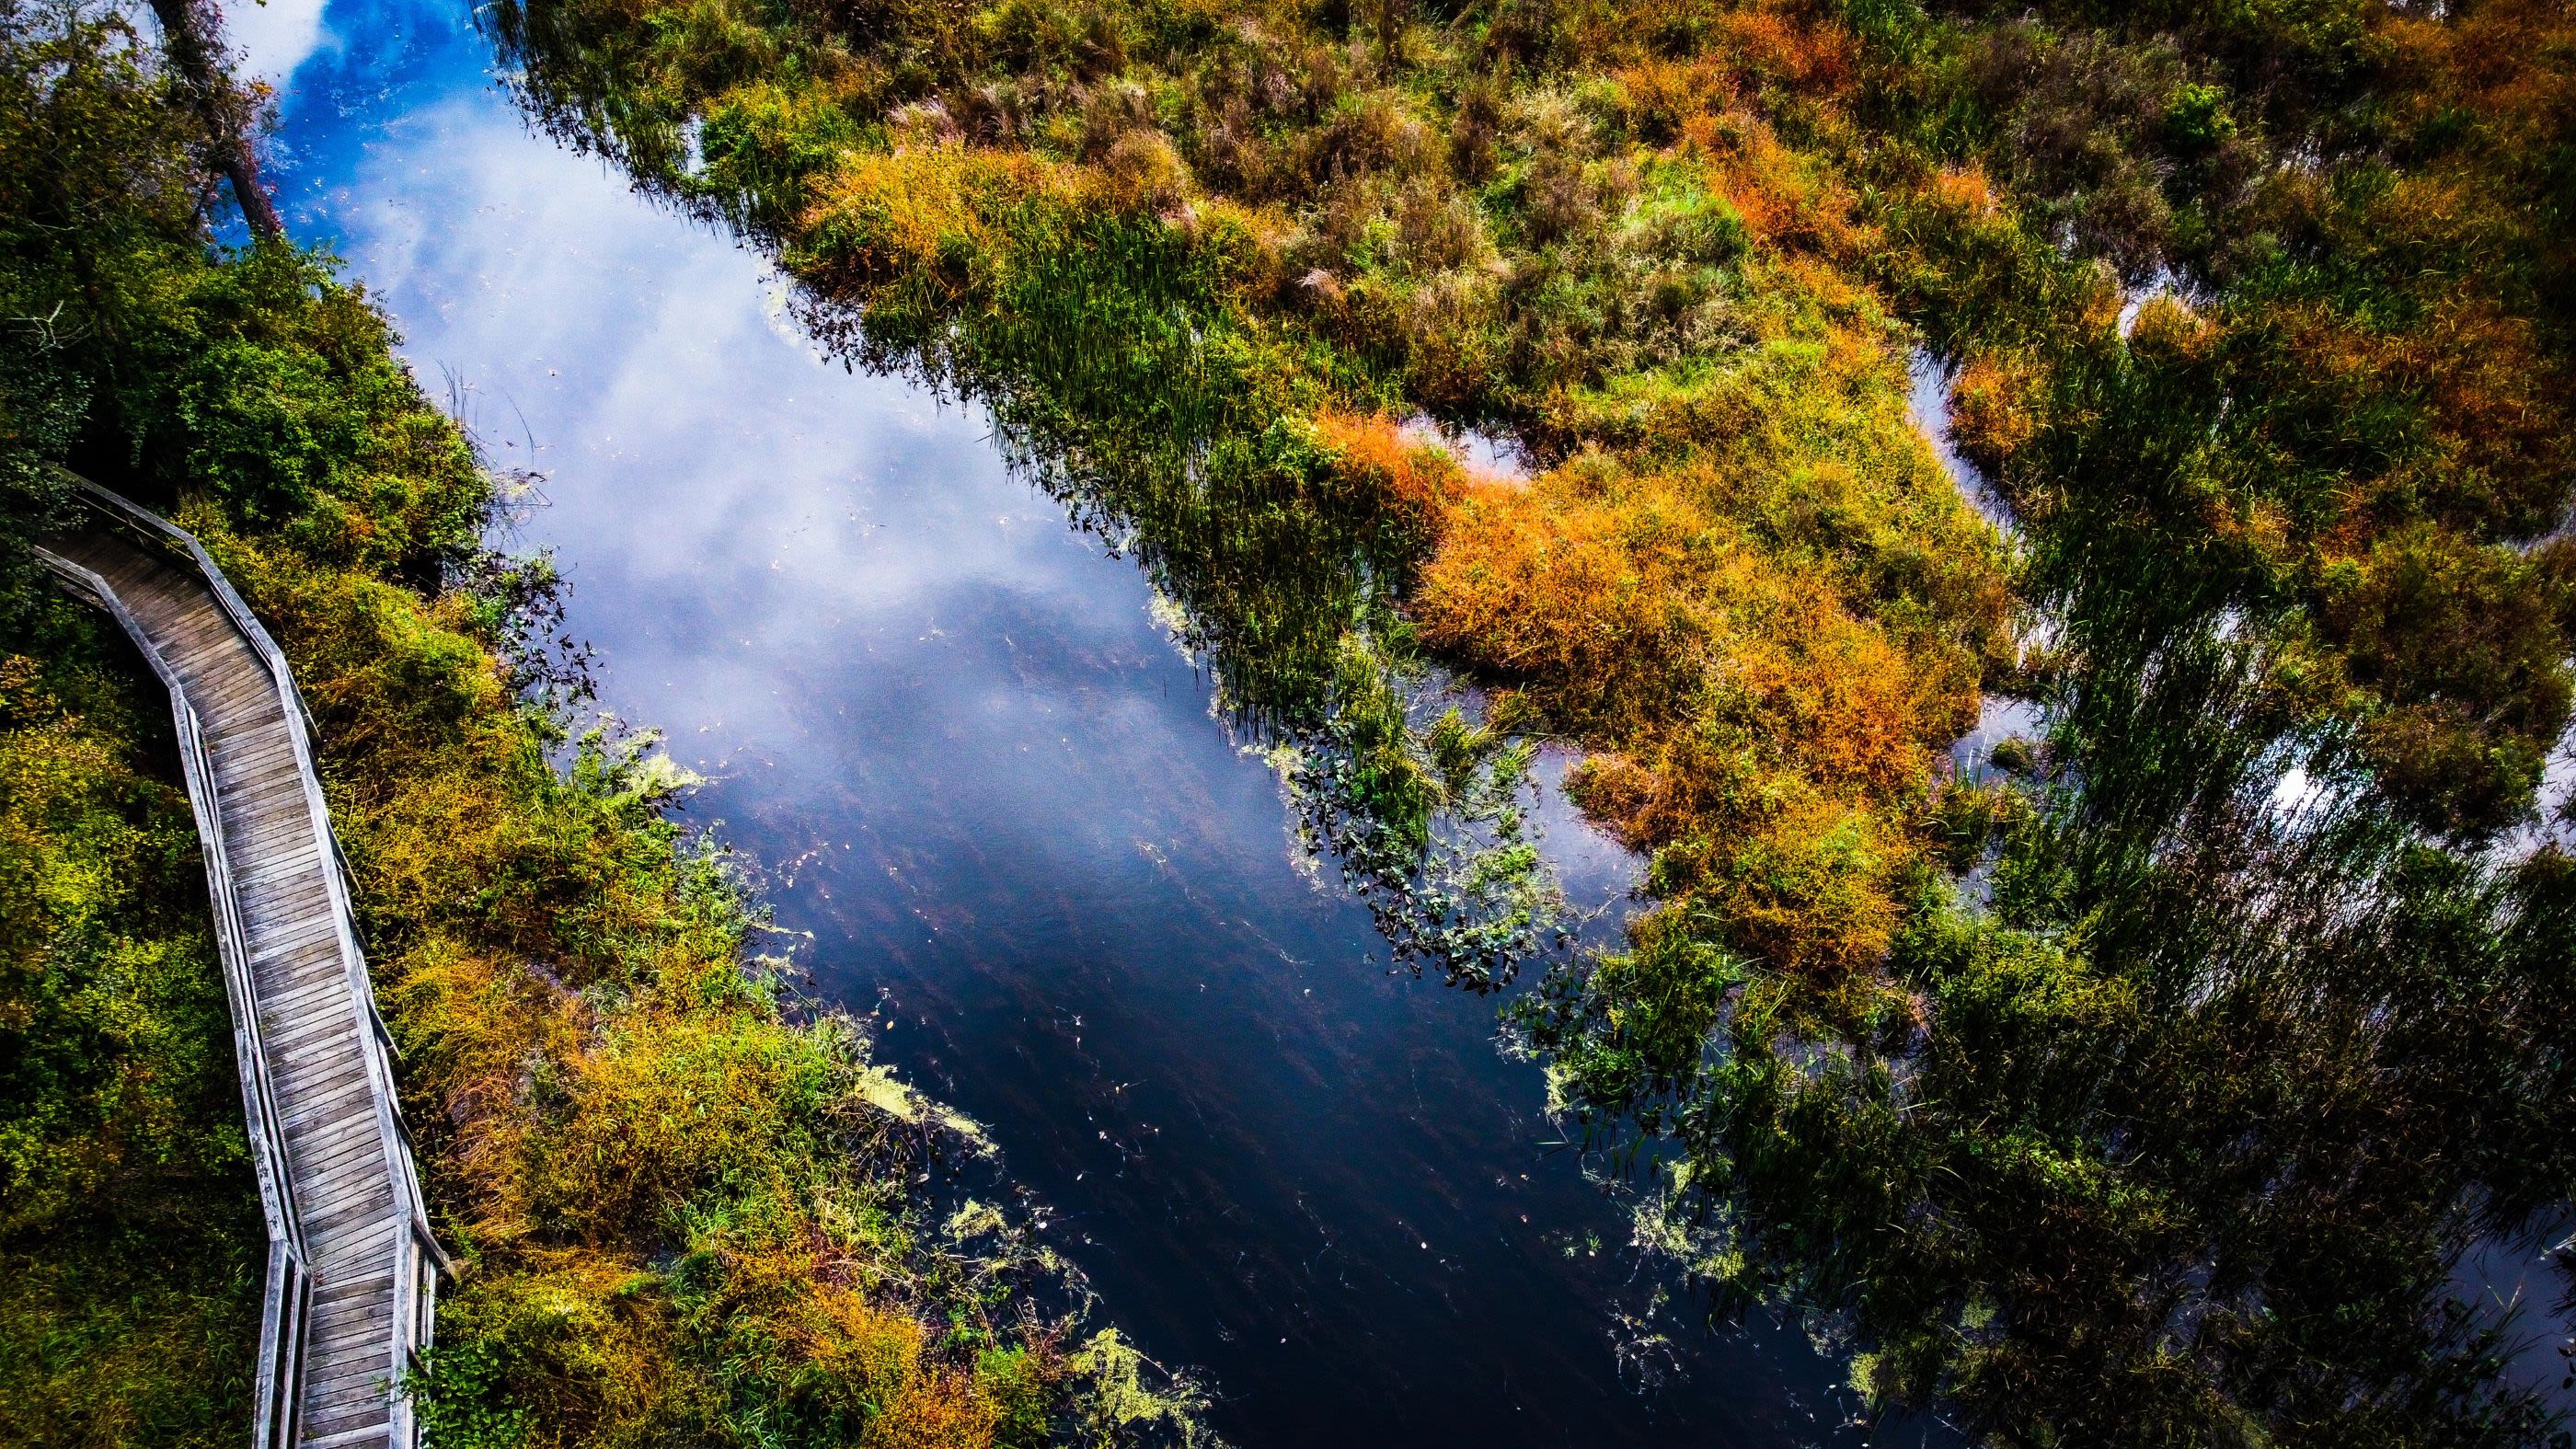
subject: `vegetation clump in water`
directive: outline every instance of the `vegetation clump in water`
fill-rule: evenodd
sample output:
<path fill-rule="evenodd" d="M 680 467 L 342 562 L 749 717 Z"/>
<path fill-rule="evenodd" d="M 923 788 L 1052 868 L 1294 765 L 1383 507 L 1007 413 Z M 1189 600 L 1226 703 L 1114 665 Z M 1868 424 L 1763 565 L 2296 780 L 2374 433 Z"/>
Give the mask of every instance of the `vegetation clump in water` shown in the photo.
<path fill-rule="evenodd" d="M 1061 494 L 1135 540 L 1245 706 L 1331 719 L 1343 639 L 1414 641 L 1498 689 L 1495 719 L 1593 745 L 1582 801 L 1654 862 L 1630 950 L 1564 967 L 1514 1014 L 1598 1138 L 1672 1137 L 1682 1151 L 1644 1228 L 1736 1303 L 1773 1297 L 1852 1344 L 1857 1385 L 1884 1401 L 1940 1400 L 2009 1442 L 2537 1442 L 2551 1425 L 2448 1279 L 2465 1245 L 2569 1200 L 2576 929 L 2563 850 L 2498 842 L 2534 818 L 2569 705 L 2570 207 L 2576 56 L 2564 8 L 2530 0 L 2425 8 L 2369 0 L 2129 7 L 1797 0 L 1003 4 L 972 12 L 895 0 L 852 8 L 522 0 L 493 12 L 539 109 L 661 187 L 770 238 L 868 353 L 954 377 L 1063 457 Z M 1907 330 L 1963 362 L 1952 396 L 1957 435 L 2023 520 L 2019 558 L 1957 504 L 1902 419 Z M 2019 780 L 1969 786 L 1939 768 L 1985 686 L 2032 692 L 2048 706 L 2049 738 Z M 1382 420 L 1504 423 L 1550 466 L 1534 483 L 1478 479 L 1405 447 Z M 1430 797 L 1359 773 L 1351 809 L 1405 821 Z"/>

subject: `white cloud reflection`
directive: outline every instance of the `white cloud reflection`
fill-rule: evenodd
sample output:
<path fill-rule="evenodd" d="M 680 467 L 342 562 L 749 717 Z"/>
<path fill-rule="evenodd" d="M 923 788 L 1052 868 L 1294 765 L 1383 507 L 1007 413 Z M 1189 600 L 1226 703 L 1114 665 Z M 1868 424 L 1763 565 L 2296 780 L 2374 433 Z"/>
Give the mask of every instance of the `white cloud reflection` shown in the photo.
<path fill-rule="evenodd" d="M 1226 751 L 1198 707 L 1189 668 L 1160 646 L 1137 570 L 1069 531 L 1057 506 L 1005 472 L 979 411 L 944 406 L 901 380 L 844 372 L 781 316 L 777 279 L 726 237 L 644 202 L 600 163 L 531 139 L 508 111 L 477 94 L 398 119 L 367 152 L 337 211 L 350 261 L 407 329 L 405 350 L 433 389 L 446 385 L 499 464 L 543 470 L 551 505 L 530 522 L 529 542 L 560 541 L 575 590 L 573 626 L 604 646 L 610 703 L 666 727 L 682 760 L 720 771 L 768 759 L 790 775 L 882 766 L 886 731 L 945 738 L 913 746 L 993 770 L 960 770 L 959 789 L 990 792 L 994 821 L 1043 838 L 1080 839 L 1098 821 L 1101 780 L 1174 748 Z M 1063 748 L 1108 731 L 1127 747 L 1036 769 L 1004 767 L 1040 745 Z M 1192 736 L 1137 749 L 1137 733 Z"/>
<path fill-rule="evenodd" d="M 239 54 L 239 72 L 283 88 L 298 68 L 332 39 L 323 22 L 327 0 L 235 0 L 222 10 L 226 37 Z"/>

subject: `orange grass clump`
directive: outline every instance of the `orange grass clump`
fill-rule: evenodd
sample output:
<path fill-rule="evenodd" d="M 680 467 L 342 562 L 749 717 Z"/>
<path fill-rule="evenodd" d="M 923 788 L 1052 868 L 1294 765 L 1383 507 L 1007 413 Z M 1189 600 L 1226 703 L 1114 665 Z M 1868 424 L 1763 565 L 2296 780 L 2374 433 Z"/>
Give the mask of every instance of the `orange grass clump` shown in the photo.
<path fill-rule="evenodd" d="M 1408 607 L 1428 644 L 1515 689 L 1547 719 L 1603 750 L 1577 780 L 1582 804 L 1635 848 L 1663 851 L 1662 883 L 1721 903 L 1732 935 L 1784 968 L 1819 971 L 1865 970 L 1884 948 L 1901 913 L 1895 899 L 1904 868 L 1921 851 L 1905 825 L 1908 804 L 1928 790 L 1939 751 L 1976 709 L 1976 672 L 1855 611 L 1819 573 L 1790 567 L 1742 516 L 1742 489 L 1705 468 L 1635 473 L 1590 456 L 1519 487 L 1482 482 L 1458 494 Z"/>

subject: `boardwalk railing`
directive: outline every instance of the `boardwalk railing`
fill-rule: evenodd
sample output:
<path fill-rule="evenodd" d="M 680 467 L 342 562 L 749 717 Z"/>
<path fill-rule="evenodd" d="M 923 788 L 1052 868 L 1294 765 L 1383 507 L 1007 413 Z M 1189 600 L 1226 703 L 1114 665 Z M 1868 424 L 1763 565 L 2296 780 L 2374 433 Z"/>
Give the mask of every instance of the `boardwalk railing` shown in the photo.
<path fill-rule="evenodd" d="M 182 671 L 108 578 L 61 552 L 39 547 L 39 558 L 74 589 L 114 615 L 170 692 L 184 775 L 204 853 L 221 965 L 233 1018 L 245 1119 L 270 1242 L 254 1408 L 254 1449 L 284 1449 L 305 1441 L 305 1399 L 332 1386 L 307 1384 L 308 1323 L 315 1310 L 314 1244 L 309 1243 L 272 1046 L 266 1037 L 251 915 L 244 910 L 242 879 L 260 863 L 229 860 L 222 796 L 204 725 Z M 386 1414 L 382 1429 L 323 1434 L 313 1444 L 372 1441 L 406 1446 L 417 1438 L 411 1413 L 391 1380 L 429 1342 L 437 1276 L 451 1267 L 429 1227 L 407 1125 L 402 1119 L 392 1077 L 393 1042 L 377 1008 L 358 939 L 346 862 L 331 828 L 313 761 L 309 714 L 281 650 L 195 538 L 148 511 L 81 479 L 78 494 L 101 528 L 200 587 L 256 659 L 276 694 L 303 804 L 324 849 L 319 873 L 350 999 L 364 1024 L 356 1043 L 396 1212 L 404 1222 L 389 1303 L 358 1305 L 367 1314 L 383 1313 Z"/>

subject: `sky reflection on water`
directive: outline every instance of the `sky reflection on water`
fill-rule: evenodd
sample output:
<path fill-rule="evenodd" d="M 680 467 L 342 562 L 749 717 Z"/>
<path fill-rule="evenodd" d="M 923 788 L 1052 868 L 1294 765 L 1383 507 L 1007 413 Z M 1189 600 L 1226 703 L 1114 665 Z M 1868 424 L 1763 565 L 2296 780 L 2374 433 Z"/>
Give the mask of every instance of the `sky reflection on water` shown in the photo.
<path fill-rule="evenodd" d="M 901 380 L 845 373 L 797 331 L 776 278 L 727 239 L 640 201 L 605 166 L 532 134 L 483 72 L 487 53 L 457 11 L 344 1 L 301 31 L 277 16 L 275 53 L 307 52 L 285 106 L 281 195 L 299 236 L 331 238 L 407 333 L 406 354 L 482 435 L 498 463 L 546 475 L 523 542 L 554 547 L 575 586 L 570 627 L 600 647 L 602 706 L 667 731 L 673 756 L 712 779 L 688 807 L 758 858 L 822 996 L 882 1019 L 882 1054 L 991 1128 L 1011 1172 L 1047 1200 L 1113 1314 L 1158 1359 L 1208 1367 L 1226 1401 L 1219 1426 L 1239 1443 L 1856 1443 L 1822 1362 L 1786 1332 L 1705 1340 L 1623 1249 L 1626 1219 L 1549 1140 L 1537 1070 L 1496 1053 L 1491 1003 L 1388 972 L 1367 914 L 1297 853 L 1275 781 L 1211 713 L 1203 678 L 1168 641 L 1140 572 L 1005 468 L 977 409 L 943 404 Z M 1577 903 L 1616 902 L 1632 865 L 1550 796 L 1540 815 Z M 1613 1352 L 1623 1312 L 1687 1345 L 1687 1376 L 1639 1395 Z"/>

